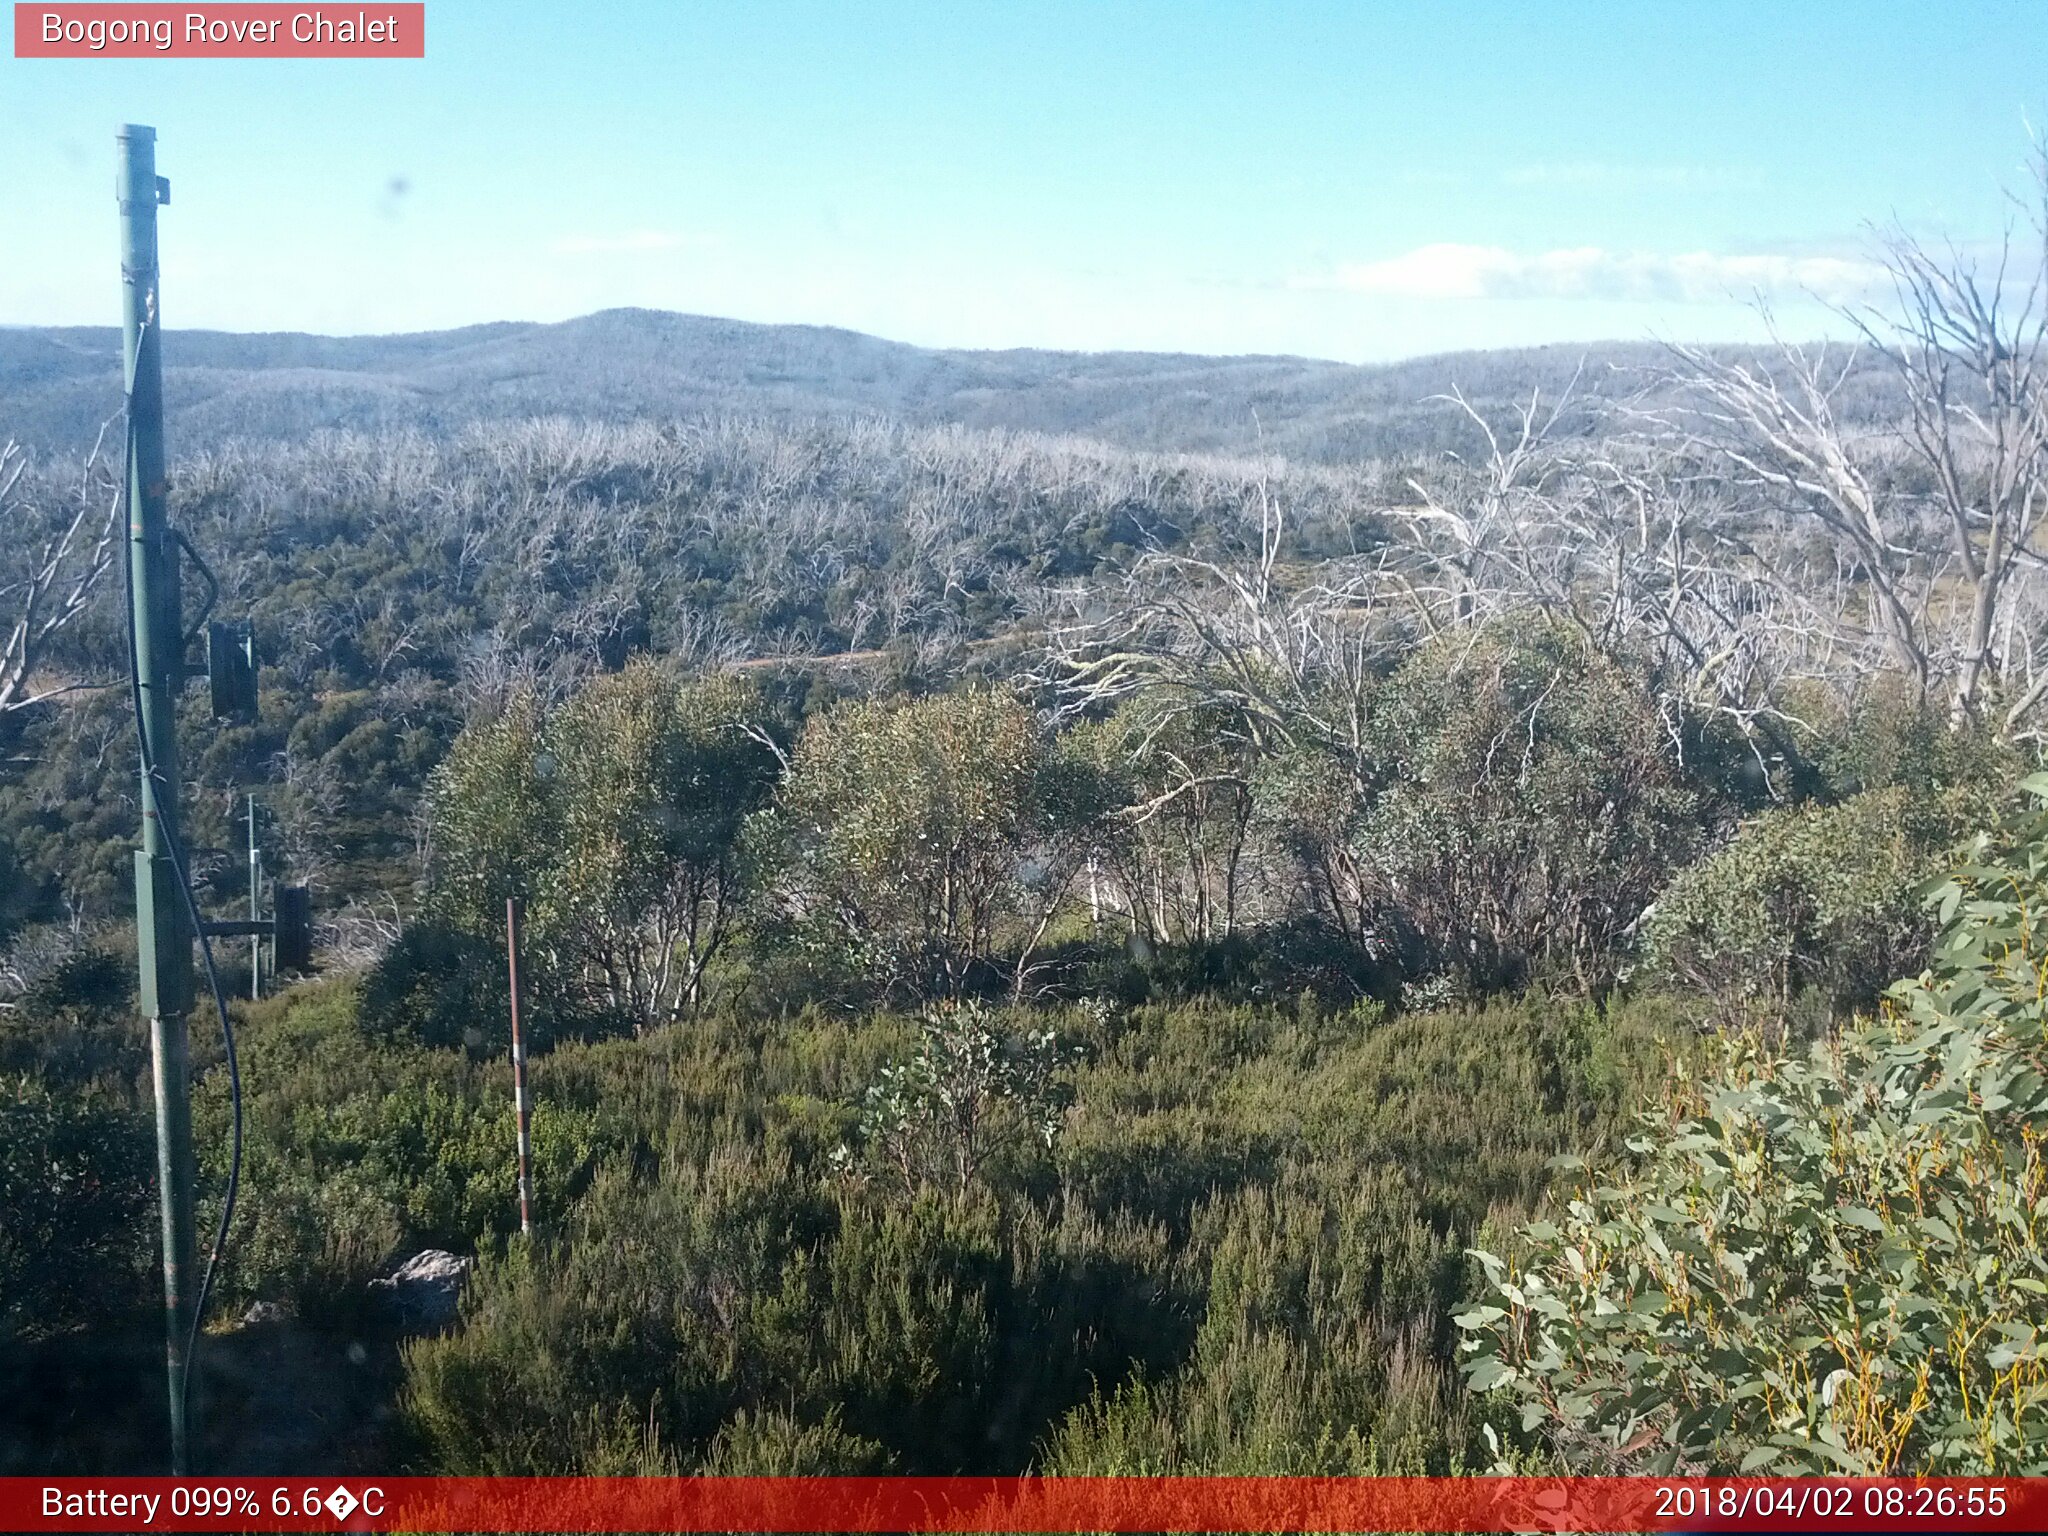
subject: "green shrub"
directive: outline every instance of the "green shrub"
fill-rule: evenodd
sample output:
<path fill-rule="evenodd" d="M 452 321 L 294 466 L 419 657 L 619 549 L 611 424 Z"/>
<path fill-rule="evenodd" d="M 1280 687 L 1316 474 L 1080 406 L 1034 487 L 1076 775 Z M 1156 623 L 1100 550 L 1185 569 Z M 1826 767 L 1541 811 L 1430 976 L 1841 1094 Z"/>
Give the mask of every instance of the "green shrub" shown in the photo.
<path fill-rule="evenodd" d="M 276 1174 L 277 1164 L 267 1157 L 251 1157 L 245 1165 L 245 1179 L 215 1306 L 228 1313 L 254 1297 L 281 1302 L 310 1327 L 343 1334 L 359 1332 L 372 1316 L 374 1302 L 367 1283 L 385 1270 L 405 1246 L 406 1227 L 388 1192 L 355 1169 L 336 1169 L 315 1177 Z"/>
<path fill-rule="evenodd" d="M 988 1217 L 931 1200 L 884 1210 L 822 1198 L 783 1161 L 728 1145 L 701 1168 L 670 1168 L 653 1184 L 611 1174 L 590 1193 L 563 1243 L 486 1260 L 472 1285 L 460 1334 L 407 1346 L 406 1414 L 435 1467 L 497 1473 L 585 1470 L 606 1443 L 591 1434 L 622 1416 L 657 1426 L 661 1442 L 688 1456 L 719 1455 L 714 1438 L 735 1415 L 797 1405 L 815 1425 L 842 1414 L 846 1434 L 919 1459 L 927 1469 L 950 1469 L 981 1448 L 989 1420 L 982 1403 L 994 1380 L 990 1294 L 1005 1274 Z M 746 1450 L 728 1435 L 724 1456 Z"/>
<path fill-rule="evenodd" d="M 117 933 L 86 940 L 65 931 L 42 927 L 21 936 L 0 959 L 0 1074 L 19 1073 L 34 1077 L 59 1093 L 101 1095 L 113 1102 L 138 1106 L 148 1093 L 149 1045 L 147 1030 L 134 1009 L 134 965 Z"/>
<path fill-rule="evenodd" d="M 1071 1067 L 1078 1051 L 1047 1026 L 1006 1033 L 993 1009 L 973 1000 L 929 1008 L 923 1016 L 918 1046 L 906 1057 L 883 1068 L 861 1100 L 856 1138 L 835 1149 L 835 1165 L 857 1177 L 879 1176 L 899 1187 L 907 1197 L 932 1187 L 963 1197 L 977 1181 L 1000 1183 L 1017 1180 L 1033 1159 L 1053 1152 L 1072 1096 Z"/>
<path fill-rule="evenodd" d="M 1867 791 L 1893 787 L 1909 789 L 1925 801 L 1935 801 L 1948 791 L 1970 788 L 2002 792 L 2024 773 L 2020 752 L 1981 724 L 1954 725 L 1939 701 L 1916 694 L 1907 678 L 1881 674 L 1847 702 L 1822 697 L 1794 705 L 1819 722 L 1818 739 L 1809 750 L 1817 773 L 1813 791 L 1827 800 L 1845 799 Z"/>
<path fill-rule="evenodd" d="M 1620 940 L 1699 843 L 1706 806 L 1686 777 L 1645 682 L 1562 627 L 1499 627 L 1424 644 L 1374 696 L 1369 733 L 1376 790 L 1353 832 L 1355 866 L 1377 927 L 1406 935 L 1406 962 L 1412 974 L 1453 971 L 1483 993 L 1518 983 L 1541 971 L 1558 971 L 1595 988 L 1610 978 Z"/>
<path fill-rule="evenodd" d="M 1215 940 L 1157 944 L 1122 944 L 1108 953 L 1099 943 L 1077 975 L 1074 990 L 1083 995 L 1105 995 L 1129 1002 L 1197 999 L 1267 1004 L 1309 993 L 1323 1006 L 1341 1008 L 1369 998 L 1391 999 L 1398 990 L 1398 968 L 1390 958 L 1355 940 L 1322 916 L 1277 920 Z"/>
<path fill-rule="evenodd" d="M 1450 1383 L 1431 1346 L 1437 1294 L 1457 1271 L 1457 1247 L 1422 1219 L 1411 1191 L 1394 1170 L 1340 1192 L 1316 1171 L 1300 1169 L 1272 1189 L 1253 1189 L 1219 1200 L 1205 1213 L 1199 1250 L 1210 1254 L 1205 1316 L 1188 1362 L 1166 1378 L 1140 1375 L 1084 1404 L 1064 1422 L 1048 1449 L 1047 1470 L 1069 1474 L 1355 1475 L 1387 1470 L 1446 1471 L 1452 1462 Z"/>
<path fill-rule="evenodd" d="M 741 1408 L 718 1432 L 699 1470 L 702 1475 L 737 1477 L 868 1476 L 886 1474 L 893 1464 L 885 1447 L 875 1441 L 847 1433 L 839 1424 L 837 1413 L 828 1413 L 823 1423 L 804 1423 L 787 1412 L 770 1409 L 753 1412 Z"/>
<path fill-rule="evenodd" d="M 221 1281 L 228 1305 L 257 1297 L 288 1302 L 309 1322 L 350 1327 L 361 1310 L 363 1282 L 409 1250 L 439 1246 L 464 1252 L 517 1226 L 516 1143 L 509 1065 L 502 1060 L 477 1062 L 457 1053 L 380 1043 L 365 1034 L 357 1021 L 355 991 L 341 984 L 304 987 L 251 1010 L 241 1032 L 246 1144 L 238 1231 Z M 538 1217 L 552 1221 L 569 1208 L 603 1149 L 593 1111 L 539 1093 L 544 1064 L 534 1063 L 533 1171 Z M 230 1144 L 227 1073 L 215 1066 L 194 1087 L 194 1125 L 204 1189 L 219 1197 Z"/>
<path fill-rule="evenodd" d="M 509 975 L 503 941 L 492 942 L 430 920 L 410 924 L 364 977 L 359 1006 L 360 1023 L 367 1034 L 388 1042 L 496 1053 L 509 1049 Z M 529 1009 L 521 1021 L 529 1049 L 538 1052 L 551 1048 L 554 1031 L 545 1006 Z"/>
<path fill-rule="evenodd" d="M 620 1424 L 654 1425 L 662 1445 L 689 1452 L 707 1442 L 734 1404 L 733 1380 L 751 1311 L 779 1293 L 791 1245 L 828 1218 L 783 1166 L 731 1148 L 703 1169 L 673 1170 L 654 1184 L 640 1184 L 618 1169 L 601 1176 L 556 1238 L 536 1245 L 520 1242 L 482 1257 L 465 1294 L 460 1332 L 407 1345 L 402 1408 L 429 1464 L 442 1471 L 482 1475 L 585 1471 L 617 1460 Z"/>
<path fill-rule="evenodd" d="M 154 1206 L 151 1126 L 141 1114 L 104 1096 L 58 1092 L 33 1077 L 0 1076 L 0 1256 L 0 1345 L 14 1337 L 43 1337 L 106 1319 L 109 1308 L 138 1301 L 155 1252 L 148 1215 Z"/>
<path fill-rule="evenodd" d="M 790 1131 L 905 1047 L 904 1021 L 795 1020 L 779 1029 L 567 1047 L 554 1058 L 570 1103 L 608 1083 L 638 1105 L 644 1069 L 689 1100 L 656 1168 L 612 1167 L 543 1242 L 482 1260 L 457 1334 L 409 1345 L 405 1404 L 426 1466 L 452 1471 L 622 1470 L 638 1465 L 863 1469 L 872 1443 L 898 1471 L 1175 1468 L 1186 1470 L 1440 1470 L 1457 1464 L 1464 1438 L 1441 1318 L 1460 1290 L 1460 1252 L 1488 1210 L 1541 1189 L 1548 1157 L 1602 1129 L 1648 1070 L 1653 1021 L 1540 1002 L 1384 1024 L 1376 1011 L 1146 1006 L 1126 1018 L 1073 1018 L 1099 1054 L 1076 1069 L 1076 1101 L 1057 1148 L 1057 1189 L 915 1195 L 830 1179 L 823 1136 Z"/>
<path fill-rule="evenodd" d="M 1781 1020 L 1796 993 L 1813 989 L 1837 1012 L 1869 1005 L 1890 979 L 1924 960 L 1933 928 L 1915 891 L 1936 869 L 1941 851 L 1993 812 L 1989 793 L 1968 787 L 1932 797 L 1901 786 L 1863 792 L 1837 805 L 1812 805 L 1762 813 L 1744 824 L 1732 843 L 1678 875 L 1660 897 L 1645 928 L 1642 948 L 1654 981 L 1704 993 L 1725 1023 L 1759 1012 Z"/>

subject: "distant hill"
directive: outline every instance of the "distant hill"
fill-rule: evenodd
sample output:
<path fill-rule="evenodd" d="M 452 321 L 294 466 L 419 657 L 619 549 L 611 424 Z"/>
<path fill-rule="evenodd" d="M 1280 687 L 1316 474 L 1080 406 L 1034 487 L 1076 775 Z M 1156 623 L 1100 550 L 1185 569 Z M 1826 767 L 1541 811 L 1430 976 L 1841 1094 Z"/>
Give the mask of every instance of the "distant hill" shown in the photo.
<path fill-rule="evenodd" d="M 164 338 L 168 430 L 174 455 L 236 437 L 289 439 L 323 428 L 449 432 L 475 420 L 548 414 L 612 420 L 722 413 L 813 416 L 882 415 L 913 421 L 1079 434 L 1137 449 L 1238 452 L 1260 446 L 1303 460 L 1341 461 L 1470 446 L 1472 436 L 1453 407 L 1429 398 L 1458 386 L 1490 413 L 1562 387 L 1584 358 L 1591 387 L 1615 389 L 1615 368 L 1654 362 L 1659 349 L 1644 343 L 1448 354 L 1375 367 L 1290 357 L 924 349 L 835 328 L 762 324 L 621 308 L 555 324 L 499 323 L 440 332 L 356 337 L 170 330 Z M 119 404 L 119 335 L 114 328 L 0 328 L 0 434 L 47 451 L 79 451 Z"/>

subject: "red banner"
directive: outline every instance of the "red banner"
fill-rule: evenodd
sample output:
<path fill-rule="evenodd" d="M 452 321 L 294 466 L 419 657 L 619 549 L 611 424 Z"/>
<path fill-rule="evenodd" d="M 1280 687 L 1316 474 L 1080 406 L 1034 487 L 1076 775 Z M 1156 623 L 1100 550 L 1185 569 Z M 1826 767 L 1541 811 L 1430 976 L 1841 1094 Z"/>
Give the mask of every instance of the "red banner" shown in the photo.
<path fill-rule="evenodd" d="M 490 1478 L 0 1479 L 0 1528 L 17 1532 L 179 1531 L 708 1532 L 1573 1532 L 2036 1531 L 2048 1529 L 2048 1479 L 1320 1478 Z"/>
<path fill-rule="evenodd" d="M 367 4 L 298 5 L 267 3 L 134 4 L 114 3 L 14 4 L 14 51 L 17 58 L 166 58 L 189 57 L 270 58 L 346 57 L 361 58 L 424 58 L 425 4 L 372 1 Z"/>

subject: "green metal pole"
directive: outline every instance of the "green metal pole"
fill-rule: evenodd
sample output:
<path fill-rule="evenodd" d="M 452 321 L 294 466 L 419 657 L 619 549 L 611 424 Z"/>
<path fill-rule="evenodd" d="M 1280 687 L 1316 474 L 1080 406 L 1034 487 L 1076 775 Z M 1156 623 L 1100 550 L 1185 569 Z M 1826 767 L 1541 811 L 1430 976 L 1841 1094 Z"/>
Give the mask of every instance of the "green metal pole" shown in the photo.
<path fill-rule="evenodd" d="M 256 797 L 251 793 L 247 798 L 248 842 L 249 916 L 251 923 L 261 920 L 261 866 L 257 830 Z M 262 980 L 261 959 L 262 937 L 253 933 L 250 940 L 250 996 L 252 1001 L 260 1001 Z"/>
<path fill-rule="evenodd" d="M 136 857 L 136 910 L 140 1005 L 150 1030 L 158 1135 L 158 1173 L 162 1226 L 172 1473 L 185 1476 L 190 1470 L 189 1433 L 183 1387 L 195 1281 L 194 1167 L 190 1117 L 187 1019 L 194 995 L 191 928 L 165 839 L 178 828 L 180 778 L 175 732 L 176 701 L 184 672 L 175 549 L 168 534 L 162 410 L 156 209 L 169 188 L 155 175 L 153 128 L 128 124 L 119 130 L 117 188 L 121 225 L 124 369 L 129 398 L 129 552 L 136 664 L 140 696 L 142 838 Z"/>

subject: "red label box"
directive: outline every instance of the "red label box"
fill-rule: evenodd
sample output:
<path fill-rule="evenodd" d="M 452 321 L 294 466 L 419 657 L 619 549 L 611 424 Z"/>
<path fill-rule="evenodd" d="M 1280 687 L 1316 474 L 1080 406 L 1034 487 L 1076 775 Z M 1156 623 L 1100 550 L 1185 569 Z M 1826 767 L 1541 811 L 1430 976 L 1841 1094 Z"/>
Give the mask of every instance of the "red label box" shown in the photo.
<path fill-rule="evenodd" d="M 84 3 L 19 3 L 14 6 L 14 54 L 18 58 L 424 58 L 425 4 L 363 0 L 341 4 L 229 3 L 171 4 Z"/>
<path fill-rule="evenodd" d="M 2048 1529 L 2048 1478 L 1641 1478 L 1167 1477 L 939 1478 L 291 1478 L 233 1477 L 198 1479 L 0 1477 L 0 1529 L 22 1532 L 290 1532 L 931 1533 L 1066 1533 L 1448 1532 L 1719 1533 L 2033 1532 Z"/>

